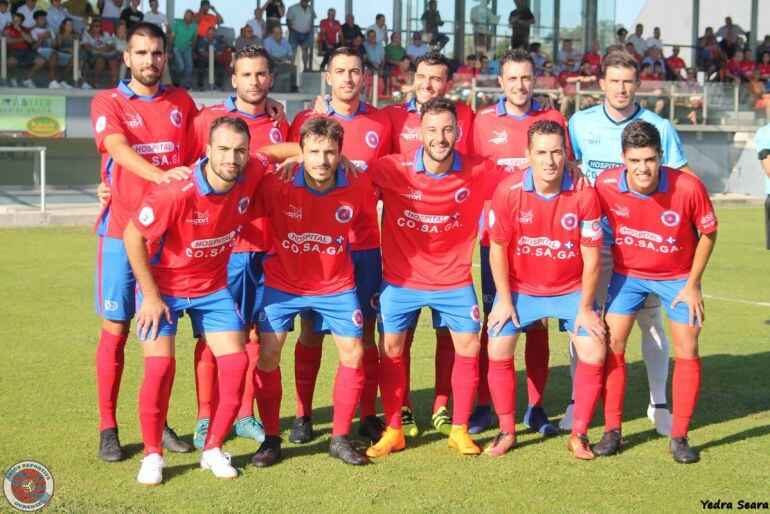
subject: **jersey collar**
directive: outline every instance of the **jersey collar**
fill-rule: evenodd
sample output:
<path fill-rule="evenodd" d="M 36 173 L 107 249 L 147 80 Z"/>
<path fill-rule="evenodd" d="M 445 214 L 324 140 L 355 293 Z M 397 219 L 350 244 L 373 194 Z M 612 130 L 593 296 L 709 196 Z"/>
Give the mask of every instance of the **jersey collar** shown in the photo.
<path fill-rule="evenodd" d="M 327 114 L 331 115 L 335 115 L 344 120 L 351 120 L 361 113 L 368 113 L 368 109 L 366 105 L 363 101 L 359 101 L 359 105 L 357 111 L 351 115 L 343 115 L 336 112 L 333 108 L 331 104 L 331 97 L 324 100 L 326 104 L 327 110 Z"/>
<path fill-rule="evenodd" d="M 235 103 L 236 97 L 234 96 L 230 96 L 225 100 L 224 105 L 227 112 L 234 112 L 242 116 L 246 117 L 250 119 L 257 119 L 263 117 L 267 115 L 266 111 L 261 114 L 256 115 L 252 115 L 238 109 Z"/>
<path fill-rule="evenodd" d="M 450 170 L 442 174 L 438 175 L 428 172 L 425 166 L 423 155 L 424 145 L 421 145 L 416 152 L 413 159 L 413 171 L 417 173 L 424 173 L 435 178 L 441 178 L 449 173 L 462 170 L 462 162 L 459 153 L 455 150 L 453 150 L 453 161 Z"/>
<path fill-rule="evenodd" d="M 157 93 L 151 97 L 141 96 L 134 92 L 129 86 L 130 79 L 124 79 L 119 82 L 117 88 L 119 93 L 123 95 L 125 98 L 130 99 L 136 97 L 145 101 L 151 101 L 160 95 L 161 93 L 166 91 L 166 86 L 161 84 Z"/>
<path fill-rule="evenodd" d="M 419 114 L 419 111 L 417 107 L 416 99 L 417 98 L 413 97 L 407 102 L 406 101 L 405 107 L 408 112 L 415 112 Z"/>
<path fill-rule="evenodd" d="M 309 192 L 318 196 L 322 196 L 332 191 L 338 187 L 347 187 L 348 185 L 347 175 L 340 165 L 338 164 L 336 171 L 336 185 L 328 190 L 323 192 L 316 191 L 307 186 L 304 175 L 304 165 L 301 164 L 294 178 L 293 185 L 296 187 L 303 187 Z"/>
<path fill-rule="evenodd" d="M 516 119 L 520 120 L 529 117 L 531 113 L 542 110 L 542 108 L 538 102 L 534 99 L 531 100 L 531 107 L 525 114 L 521 115 L 515 115 L 507 113 L 506 106 L 506 97 L 504 96 L 497 102 L 496 109 L 496 113 L 498 117 L 507 116 Z"/>
<path fill-rule="evenodd" d="M 206 196 L 210 194 L 225 195 L 231 191 L 223 192 L 218 192 L 208 182 L 204 174 L 205 166 L 209 159 L 207 158 L 202 158 L 197 165 L 193 173 L 193 179 L 198 193 L 202 196 Z M 240 175 L 235 181 L 240 183 L 243 179 L 243 175 Z"/>
<path fill-rule="evenodd" d="M 615 120 L 607 114 L 605 103 L 602 103 L 602 111 L 608 120 L 615 125 L 620 126 L 625 124 L 635 119 L 642 111 L 642 107 L 636 104 L 636 109 L 633 114 L 626 118 L 618 121 Z"/>
<path fill-rule="evenodd" d="M 534 192 L 545 199 L 552 198 L 554 197 L 545 197 L 536 192 L 534 182 L 534 176 L 532 167 L 529 167 L 524 173 L 524 179 L 522 187 L 525 192 Z M 574 183 L 569 173 L 564 170 L 560 191 L 574 191 Z M 558 193 L 553 196 L 558 196 Z"/>
<path fill-rule="evenodd" d="M 668 175 L 663 166 L 659 166 L 659 176 L 658 185 L 656 189 L 653 193 L 657 192 L 664 193 L 668 192 L 669 188 L 669 180 Z M 618 182 L 618 190 L 623 193 L 630 193 L 640 197 L 646 197 L 652 195 L 641 195 L 630 190 L 627 179 L 627 168 L 624 168 L 621 174 L 620 179 Z"/>

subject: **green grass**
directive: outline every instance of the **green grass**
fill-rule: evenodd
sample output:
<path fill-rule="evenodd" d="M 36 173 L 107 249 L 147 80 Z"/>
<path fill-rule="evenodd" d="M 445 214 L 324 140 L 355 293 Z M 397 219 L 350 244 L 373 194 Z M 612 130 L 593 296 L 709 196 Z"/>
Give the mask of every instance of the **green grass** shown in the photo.
<path fill-rule="evenodd" d="M 137 410 L 138 389 L 142 374 L 141 350 L 133 337 L 128 344 L 119 412 L 122 440 L 132 456 L 122 463 L 108 464 L 97 459 L 97 418 L 93 357 L 100 324 L 92 309 L 92 281 L 95 239 L 85 228 L 0 230 L 0 267 L 4 294 L 0 300 L 0 469 L 27 458 L 41 461 L 53 471 L 57 485 L 50 508 L 59 511 L 149 512 L 324 511 L 460 511 L 681 512 L 702 510 L 700 499 L 770 501 L 770 307 L 708 298 L 707 321 L 701 340 L 704 377 L 690 441 L 701 451 L 702 462 L 691 466 L 675 465 L 646 417 L 646 377 L 640 355 L 638 333 L 628 346 L 629 374 L 624 431 L 629 446 L 620 456 L 590 463 L 575 461 L 566 451 L 567 436 L 544 441 L 519 426 L 521 447 L 502 459 L 463 458 L 453 453 L 440 436 L 431 430 L 400 453 L 365 468 L 349 469 L 326 455 L 330 429 L 332 380 L 336 354 L 328 344 L 316 394 L 316 426 L 322 437 L 307 446 L 285 445 L 285 462 L 263 471 L 247 466 L 256 445 L 237 438 L 225 443 L 244 475 L 236 481 L 219 481 L 198 468 L 197 454 L 167 454 L 166 482 L 160 487 L 145 489 L 134 481 L 141 455 Z M 720 209 L 720 238 L 703 286 L 706 294 L 754 302 L 770 302 L 770 253 L 764 250 L 760 208 Z M 190 438 L 196 416 L 192 356 L 194 344 L 186 321 L 178 337 L 178 366 L 168 422 L 182 434 Z M 429 426 L 433 373 L 433 337 L 424 317 L 413 351 L 413 381 L 418 423 Z M 551 377 L 545 399 L 547 410 L 557 419 L 567 404 L 569 376 L 566 338 L 551 323 Z M 291 348 L 284 350 L 284 394 L 282 427 L 288 429 L 294 408 Z M 589 435 L 595 442 L 601 435 L 601 413 L 597 413 Z M 523 373 L 519 371 L 519 417 L 525 407 Z M 477 439 L 484 444 L 494 435 L 490 430 Z M 524 363 L 520 347 L 516 361 Z"/>

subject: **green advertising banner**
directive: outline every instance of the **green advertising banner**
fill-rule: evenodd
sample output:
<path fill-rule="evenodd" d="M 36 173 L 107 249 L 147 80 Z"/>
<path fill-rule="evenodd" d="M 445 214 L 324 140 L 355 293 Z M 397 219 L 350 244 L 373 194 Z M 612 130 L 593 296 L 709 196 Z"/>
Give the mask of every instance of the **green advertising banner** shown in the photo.
<path fill-rule="evenodd" d="M 43 138 L 64 137 L 66 113 L 66 98 L 62 96 L 14 95 L 0 95 L 0 136 L 21 137 L 39 137 Z"/>

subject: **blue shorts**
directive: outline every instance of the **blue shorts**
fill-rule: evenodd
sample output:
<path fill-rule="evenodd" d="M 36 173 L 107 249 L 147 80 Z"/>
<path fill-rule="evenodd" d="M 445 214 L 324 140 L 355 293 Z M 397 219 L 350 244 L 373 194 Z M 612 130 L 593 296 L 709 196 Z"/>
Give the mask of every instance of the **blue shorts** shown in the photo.
<path fill-rule="evenodd" d="M 290 31 L 289 38 L 290 45 L 294 48 L 305 46 L 308 46 L 311 42 L 311 33 L 301 33 L 294 31 Z"/>
<path fill-rule="evenodd" d="M 419 290 L 396 286 L 384 281 L 380 296 L 380 303 L 379 330 L 384 333 L 402 333 L 413 325 L 419 311 L 424 307 L 430 307 L 434 312 L 434 328 L 437 321 L 439 326 L 447 328 L 458 333 L 471 333 L 480 331 L 480 314 L 475 291 L 472 285 L 446 290 Z"/>
<path fill-rule="evenodd" d="M 573 332 L 575 320 L 579 310 L 581 291 L 576 292 L 554 296 L 536 296 L 513 292 L 511 294 L 512 300 L 519 322 L 520 326 L 516 327 L 510 319 L 506 322 L 495 337 L 515 335 L 530 325 L 544 318 L 554 318 L 559 320 L 568 331 Z M 578 335 L 583 336 L 591 335 L 581 327 Z M 492 328 L 487 332 L 492 336 Z M 496 295 L 494 304 L 499 300 Z"/>
<path fill-rule="evenodd" d="M 496 293 L 496 287 L 493 278 L 489 258 L 489 254 L 490 250 L 488 246 L 480 246 L 480 256 L 481 260 L 480 264 L 482 293 L 483 314 L 488 315 L 491 311 Z"/>
<path fill-rule="evenodd" d="M 204 334 L 209 333 L 232 331 L 244 331 L 243 319 L 236 303 L 228 289 L 225 288 L 210 294 L 195 298 L 188 298 L 166 295 L 162 295 L 163 300 L 171 311 L 171 324 L 165 318 L 161 318 L 158 336 L 176 335 L 178 321 L 185 311 L 190 316 L 195 337 L 199 337 Z M 143 297 L 140 290 L 137 294 L 137 305 L 140 309 Z"/>
<path fill-rule="evenodd" d="M 95 310 L 102 318 L 113 321 L 129 321 L 134 317 L 136 310 L 136 281 L 128 259 L 122 239 L 99 236 L 98 240 L 95 279 Z"/>
<path fill-rule="evenodd" d="M 264 282 L 263 260 L 267 252 L 240 252 L 231 254 L 228 264 L 228 288 L 239 307 L 245 323 L 256 323 L 263 296 Z"/>
<path fill-rule="evenodd" d="M 295 316 L 304 311 L 311 311 L 319 315 L 324 325 L 328 327 L 332 334 L 345 337 L 362 338 L 363 317 L 358 300 L 355 289 L 339 293 L 323 295 L 298 295 L 265 286 L 262 307 L 259 316 L 259 331 L 264 332 L 287 332 L 293 325 Z"/>
<path fill-rule="evenodd" d="M 690 320 L 688 305 L 681 301 L 674 309 L 670 306 L 686 284 L 687 279 L 658 280 L 635 278 L 613 272 L 609 286 L 606 304 L 606 313 L 626 315 L 634 314 L 643 308 L 649 294 L 654 294 L 661 298 L 669 320 L 689 326 Z"/>

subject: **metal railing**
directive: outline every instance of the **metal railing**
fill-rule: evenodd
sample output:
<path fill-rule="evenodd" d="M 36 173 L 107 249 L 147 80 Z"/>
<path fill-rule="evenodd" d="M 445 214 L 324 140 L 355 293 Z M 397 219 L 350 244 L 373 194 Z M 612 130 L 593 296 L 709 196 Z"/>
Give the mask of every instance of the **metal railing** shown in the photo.
<path fill-rule="evenodd" d="M 34 159 L 33 180 L 35 185 L 40 187 L 40 212 L 45 214 L 46 210 L 46 147 L 42 146 L 20 146 L 16 147 L 10 146 L 0 147 L 0 153 L 6 152 L 10 153 L 23 152 L 35 152 Z"/>

